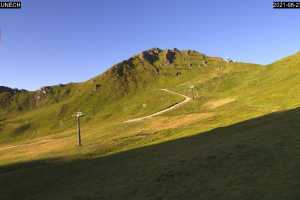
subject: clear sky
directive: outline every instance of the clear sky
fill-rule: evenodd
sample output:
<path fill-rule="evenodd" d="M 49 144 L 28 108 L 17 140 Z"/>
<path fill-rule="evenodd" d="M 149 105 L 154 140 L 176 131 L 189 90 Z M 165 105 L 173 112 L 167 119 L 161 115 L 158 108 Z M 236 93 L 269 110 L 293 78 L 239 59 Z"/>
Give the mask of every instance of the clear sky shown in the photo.
<path fill-rule="evenodd" d="M 272 10 L 272 0 L 87 0 L 22 0 L 22 10 L 0 10 L 0 26 L 1 30 L 0 53 L 0 85 L 34 90 L 46 85 L 71 82 L 83 81 L 101 73 L 112 65 L 146 49 L 154 47 L 165 48 L 194 49 L 211 56 L 231 57 L 236 60 L 265 64 L 294 53 L 300 49 L 300 10 Z"/>

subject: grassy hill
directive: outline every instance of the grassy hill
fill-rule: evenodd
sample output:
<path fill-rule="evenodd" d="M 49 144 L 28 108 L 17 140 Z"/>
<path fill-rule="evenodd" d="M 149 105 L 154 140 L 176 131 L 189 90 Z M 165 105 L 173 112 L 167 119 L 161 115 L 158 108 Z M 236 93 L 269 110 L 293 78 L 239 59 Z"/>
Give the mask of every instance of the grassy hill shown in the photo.
<path fill-rule="evenodd" d="M 241 199 L 250 200 L 254 199 L 275 200 L 287 199 L 294 200 L 299 199 L 299 182 L 300 174 L 298 169 L 300 165 L 299 156 L 299 122 L 300 113 L 298 109 L 279 113 L 276 113 L 230 126 L 216 129 L 199 135 L 141 148 L 101 158 L 86 157 L 78 160 L 66 161 L 56 159 L 35 161 L 14 165 L 2 167 L 0 171 L 1 198 L 6 199 L 121 199 L 203 199 L 213 200 Z"/>
<path fill-rule="evenodd" d="M 266 66 L 246 63 L 227 61 L 217 57 L 210 57 L 195 51 L 165 50 L 155 48 L 143 52 L 115 65 L 104 73 L 85 82 L 45 87 L 38 91 L 27 91 L 0 87 L 0 183 L 3 199 L 197 199 L 298 199 L 300 195 L 297 189 L 299 174 L 296 170 L 300 163 L 297 159 L 300 155 L 297 119 L 299 115 L 300 89 L 300 53 L 290 56 Z M 192 97 L 192 101 L 164 114 L 132 123 L 123 123 L 127 120 L 149 115 L 183 101 L 183 97 L 161 91 L 162 87 Z M 76 148 L 75 126 L 72 114 L 79 110 L 88 114 L 83 120 L 83 148 Z M 20 180 L 15 185 L 18 176 Z"/>
<path fill-rule="evenodd" d="M 103 74 L 85 82 L 43 87 L 38 91 L 26 91 L 6 88 L 6 90 L 0 91 L 0 109 L 2 126 L 1 130 L 0 141 L 30 139 L 41 136 L 65 131 L 74 126 L 73 121 L 72 114 L 77 111 L 84 111 L 88 116 L 84 121 L 93 124 L 102 121 L 110 121 L 119 122 L 129 118 L 146 115 L 162 109 L 182 100 L 180 97 L 163 93 L 159 90 L 162 88 L 169 88 L 176 89 L 178 85 L 182 85 L 181 89 L 188 89 L 188 81 L 192 79 L 207 80 L 214 78 L 218 78 L 218 74 L 241 70 L 248 70 L 243 68 L 244 64 L 237 64 L 236 68 L 232 63 L 227 63 L 220 58 L 212 58 L 194 51 L 164 50 L 155 48 L 143 52 L 129 59 L 115 65 Z M 147 105 L 145 106 L 141 109 L 142 105 Z"/>

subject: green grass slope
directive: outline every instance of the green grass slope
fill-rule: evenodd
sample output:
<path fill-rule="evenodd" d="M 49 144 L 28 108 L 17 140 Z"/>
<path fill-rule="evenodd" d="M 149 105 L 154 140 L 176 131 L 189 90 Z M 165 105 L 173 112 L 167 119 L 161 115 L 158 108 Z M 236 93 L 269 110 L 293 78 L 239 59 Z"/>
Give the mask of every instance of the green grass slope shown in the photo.
<path fill-rule="evenodd" d="M 246 200 L 259 199 L 265 200 L 300 199 L 299 182 L 300 152 L 299 147 L 300 137 L 299 133 L 300 127 L 299 122 L 300 113 L 297 109 L 280 113 L 276 113 L 230 126 L 217 129 L 195 136 L 142 148 L 102 158 L 87 157 L 83 159 L 70 161 L 54 160 L 44 160 L 3 167 L 0 170 L 1 199 L 84 199 L 180 199 L 200 199 L 206 200 L 221 199 L 242 199 Z"/>
<path fill-rule="evenodd" d="M 33 91 L 15 90 L 7 88 L 0 92 L 0 117 L 1 121 L 0 142 L 21 140 L 34 138 L 64 131 L 69 129 L 74 126 L 73 121 L 72 114 L 77 111 L 81 111 L 86 113 L 88 117 L 84 119 L 86 123 L 94 124 L 98 121 L 110 121 L 119 122 L 131 118 L 145 115 L 153 113 L 181 101 L 182 97 L 161 93 L 160 88 L 170 88 L 177 89 L 177 85 L 181 85 L 194 78 L 201 80 L 207 79 L 209 80 L 214 76 L 218 77 L 218 73 L 228 73 L 239 70 L 245 70 L 248 64 L 236 64 L 228 63 L 220 58 L 215 58 L 209 57 L 194 51 L 164 50 L 155 48 L 143 52 L 129 59 L 115 65 L 103 74 L 85 82 L 62 85 L 44 87 L 37 91 Z"/>
<path fill-rule="evenodd" d="M 0 101 L 3 105 L 0 109 L 0 174 L 0 186 L 6 189 L 2 192 L 4 199 L 91 199 L 299 199 L 299 194 L 296 189 L 299 177 L 296 169 L 299 165 L 298 110 L 300 99 L 300 53 L 293 55 L 266 66 L 237 62 L 228 62 L 220 58 L 207 56 L 194 51 L 164 50 L 155 48 L 143 52 L 115 65 L 103 74 L 85 82 L 48 87 L 39 91 L 31 92 L 0 88 Z M 129 119 L 145 116 L 169 107 L 183 100 L 182 97 L 162 92 L 161 87 L 195 98 L 190 102 L 176 109 L 150 119 L 131 123 L 123 123 Z M 74 119 L 70 115 L 79 110 L 89 114 L 83 120 L 83 147 L 77 149 Z M 19 184 L 15 186 L 16 177 L 22 177 Z M 43 187 L 42 182 L 46 183 L 50 187 Z M 29 184 L 26 179 L 32 180 Z"/>

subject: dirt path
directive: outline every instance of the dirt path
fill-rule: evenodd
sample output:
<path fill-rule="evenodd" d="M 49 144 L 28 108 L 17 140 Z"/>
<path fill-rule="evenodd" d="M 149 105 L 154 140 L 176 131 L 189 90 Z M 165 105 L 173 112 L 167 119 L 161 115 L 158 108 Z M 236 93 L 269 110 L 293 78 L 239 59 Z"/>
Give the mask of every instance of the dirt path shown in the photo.
<path fill-rule="evenodd" d="M 160 111 L 147 116 L 137 118 L 125 121 L 125 123 L 135 122 L 150 118 L 155 116 L 160 115 L 167 112 L 171 110 L 173 110 L 180 106 L 182 106 L 182 105 L 187 103 L 192 100 L 191 98 L 185 95 L 172 91 L 171 91 L 167 89 L 160 89 L 163 91 L 173 94 L 181 96 L 185 98 L 185 100 L 183 100 L 183 101 L 176 104 L 170 107 Z"/>
<path fill-rule="evenodd" d="M 185 98 L 186 99 L 168 108 L 152 114 L 150 115 L 125 121 L 125 123 L 127 123 L 139 121 L 156 116 L 164 113 L 177 108 L 178 107 L 192 100 L 191 98 L 185 95 L 166 89 L 160 89 L 163 91 L 173 94 L 181 96 Z M 42 144 L 57 141 L 54 139 L 42 139 L 44 140 L 39 140 L 34 142 L 26 143 L 15 145 L 6 146 L 0 147 L 0 151 L 4 151 L 7 150 L 21 147 L 25 147 L 29 146 Z"/>
<path fill-rule="evenodd" d="M 54 141 L 54 139 L 46 139 L 39 141 L 35 142 L 20 144 L 16 145 L 12 145 L 3 147 L 0 148 L 0 151 L 11 149 L 18 147 L 24 147 L 34 145 L 40 144 L 47 143 L 51 141 Z"/>

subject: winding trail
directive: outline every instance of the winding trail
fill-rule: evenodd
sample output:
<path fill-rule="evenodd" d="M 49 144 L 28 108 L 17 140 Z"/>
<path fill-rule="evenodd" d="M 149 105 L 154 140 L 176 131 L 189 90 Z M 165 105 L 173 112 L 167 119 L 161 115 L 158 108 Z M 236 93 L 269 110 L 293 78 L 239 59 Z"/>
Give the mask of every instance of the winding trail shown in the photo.
<path fill-rule="evenodd" d="M 124 123 L 128 123 L 140 121 L 162 114 L 175 109 L 187 103 L 193 99 L 185 95 L 166 89 L 161 89 L 161 90 L 172 94 L 181 96 L 185 98 L 182 102 L 177 103 L 174 105 L 170 107 L 155 113 L 146 116 L 124 121 Z M 43 140 L 39 140 L 35 142 L 26 143 L 22 144 L 13 145 L 0 147 L 0 151 L 2 151 L 12 149 L 19 147 L 24 147 L 41 144 L 57 141 L 54 139 L 45 139 Z"/>
<path fill-rule="evenodd" d="M 181 102 L 177 103 L 174 105 L 170 107 L 155 113 L 153 113 L 153 114 L 142 117 L 137 118 L 125 121 L 124 123 L 128 123 L 140 121 L 162 114 L 167 112 L 171 110 L 173 110 L 183 105 L 184 104 L 185 104 L 192 100 L 193 99 L 185 95 L 172 91 L 171 91 L 167 89 L 160 89 L 163 91 L 173 94 L 181 96 L 185 98 L 186 99 Z"/>

